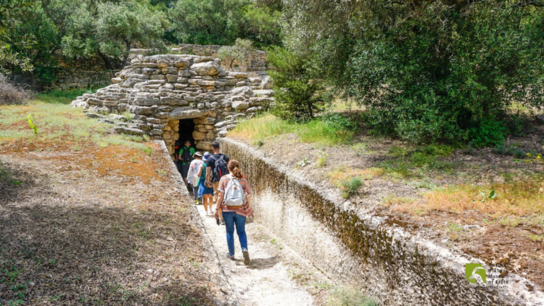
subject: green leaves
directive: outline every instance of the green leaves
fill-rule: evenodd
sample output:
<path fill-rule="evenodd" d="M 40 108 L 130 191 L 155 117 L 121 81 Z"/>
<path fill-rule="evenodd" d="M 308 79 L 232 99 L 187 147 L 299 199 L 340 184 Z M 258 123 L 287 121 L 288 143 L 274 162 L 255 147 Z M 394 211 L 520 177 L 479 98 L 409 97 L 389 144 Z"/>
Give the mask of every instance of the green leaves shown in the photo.
<path fill-rule="evenodd" d="M 484 191 L 480 191 L 482 198 L 481 202 L 485 202 L 487 200 L 491 200 L 496 198 L 497 196 L 497 192 L 496 194 L 495 190 L 492 190 L 489 194 L 488 196 Z"/>
<path fill-rule="evenodd" d="M 276 69 L 267 71 L 272 78 L 275 95 L 275 100 L 276 106 L 273 111 L 275 115 L 283 119 L 296 120 L 307 120 L 313 118 L 317 112 L 322 110 L 331 97 L 326 92 L 323 81 L 317 78 L 313 78 L 306 66 L 307 59 L 284 48 L 278 47 L 269 49 L 268 60 Z"/>
<path fill-rule="evenodd" d="M 27 116 L 27 120 L 30 128 L 34 131 L 35 136 L 39 135 L 38 134 L 38 127 L 34 124 L 33 119 L 31 114 L 28 114 Z"/>
<path fill-rule="evenodd" d="M 348 1 L 301 0 L 285 2 L 287 20 L 285 45 L 294 53 L 305 54 L 310 61 L 306 66 L 327 77 L 328 83 L 335 85 L 337 92 L 352 98 L 369 108 L 368 120 L 375 132 L 394 135 L 416 143 L 430 143 L 441 141 L 456 143 L 473 143 L 479 146 L 493 146 L 501 143 L 510 130 L 503 128 L 509 116 L 508 107 L 515 101 L 538 107 L 544 103 L 544 68 L 541 64 L 544 58 L 544 14 L 542 8 L 525 6 L 521 3 L 496 0 L 466 2 L 462 5 L 452 5 L 446 1 L 421 2 L 415 7 L 409 2 L 394 2 L 382 0 Z"/>

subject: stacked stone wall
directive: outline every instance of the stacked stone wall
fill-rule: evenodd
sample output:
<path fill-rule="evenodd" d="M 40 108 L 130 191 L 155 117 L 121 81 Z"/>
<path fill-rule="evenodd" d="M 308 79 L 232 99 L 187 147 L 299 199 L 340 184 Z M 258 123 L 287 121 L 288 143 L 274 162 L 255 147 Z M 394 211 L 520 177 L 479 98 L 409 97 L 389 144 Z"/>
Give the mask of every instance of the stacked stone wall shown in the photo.
<path fill-rule="evenodd" d="M 242 118 L 251 117 L 273 103 L 272 91 L 264 88 L 269 88 L 270 84 L 267 78 L 249 78 L 247 72 L 237 72 L 227 71 L 222 67 L 220 59 L 207 56 L 185 55 L 168 55 L 137 56 L 131 60 L 131 64 L 118 73 L 112 80 L 114 84 L 98 90 L 95 94 L 85 94 L 72 102 L 73 106 L 85 108 L 89 117 L 96 118 L 115 125 L 114 130 L 119 133 L 146 135 L 156 139 L 164 139 L 169 151 L 173 153 L 175 143 L 179 138 L 179 119 L 193 119 L 195 123 L 194 139 L 198 149 L 210 150 L 212 141 L 218 137 L 225 136 Z"/>

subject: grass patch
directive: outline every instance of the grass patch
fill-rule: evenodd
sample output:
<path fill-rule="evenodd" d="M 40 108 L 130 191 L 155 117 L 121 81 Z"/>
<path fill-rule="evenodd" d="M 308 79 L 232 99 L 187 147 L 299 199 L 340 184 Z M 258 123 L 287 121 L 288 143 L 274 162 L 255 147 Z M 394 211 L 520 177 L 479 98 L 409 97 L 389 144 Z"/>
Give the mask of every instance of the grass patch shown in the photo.
<path fill-rule="evenodd" d="M 544 211 L 544 177 L 532 176 L 516 181 L 501 183 L 495 183 L 482 186 L 476 186 L 467 184 L 452 186 L 445 188 L 438 188 L 423 195 L 423 199 L 406 203 L 400 202 L 392 202 L 396 211 L 414 212 L 417 210 L 426 212 L 432 210 L 449 211 L 458 213 L 469 210 L 473 210 L 493 216 L 498 217 L 531 217 L 542 215 Z M 511 218 L 506 220 L 511 223 Z M 488 195 L 495 195 L 492 197 Z"/>
<path fill-rule="evenodd" d="M 344 166 L 340 166 L 327 174 L 330 182 L 341 189 L 341 194 L 345 199 L 349 198 L 355 194 L 360 187 L 364 184 L 362 180 L 371 180 L 384 174 L 384 170 L 379 168 L 357 169 L 349 168 Z"/>
<path fill-rule="evenodd" d="M 358 190 L 363 184 L 361 177 L 353 177 L 353 178 L 340 181 L 341 191 L 342 189 L 341 194 L 343 198 L 348 199 L 355 194 Z"/>
<path fill-rule="evenodd" d="M 265 142 L 266 139 L 289 133 L 296 134 L 301 142 L 312 143 L 319 143 L 329 145 L 333 145 L 344 144 L 352 140 L 355 133 L 354 131 L 342 128 L 341 126 L 330 120 L 322 120 L 318 118 L 306 122 L 298 123 L 286 121 L 269 114 L 265 114 L 251 119 L 240 122 L 235 129 L 230 132 L 231 136 L 243 138 L 255 141 Z"/>
<path fill-rule="evenodd" d="M 325 305 L 330 306 L 375 306 L 379 305 L 373 300 L 360 291 L 355 289 L 349 288 L 340 287 L 331 290 L 329 297 L 325 304 Z"/>
<path fill-rule="evenodd" d="M 111 126 L 86 117 L 80 109 L 74 108 L 62 102 L 64 98 L 70 97 L 81 94 L 81 90 L 73 90 L 66 93 L 60 92 L 55 92 L 48 94 L 46 101 L 42 100 L 44 93 L 36 100 L 22 106 L 5 106 L 0 109 L 0 142 L 7 143 L 16 143 L 20 147 L 25 147 L 31 144 L 38 149 L 47 150 L 61 149 L 63 146 L 67 149 L 78 151 L 87 145 L 92 144 L 104 148 L 111 146 L 122 146 L 137 149 L 151 156 L 152 150 L 147 143 L 149 139 L 141 136 L 127 135 L 107 134 Z M 31 114 L 32 122 L 36 127 L 38 132 L 37 135 L 29 125 L 28 118 Z"/>
<path fill-rule="evenodd" d="M 330 182 L 337 187 L 341 187 L 341 182 L 347 179 L 352 179 L 350 178 L 358 177 L 364 180 L 370 180 L 383 175 L 385 170 L 379 168 L 356 169 L 343 166 L 341 166 L 327 174 Z"/>
<path fill-rule="evenodd" d="M 41 101 L 45 103 L 50 103 L 54 104 L 58 103 L 63 104 L 69 104 L 73 100 L 82 95 L 86 93 L 92 93 L 96 92 L 96 89 L 88 88 L 90 89 L 81 89 L 59 90 L 55 90 L 44 93 L 38 94 L 36 95 L 36 99 Z"/>
<path fill-rule="evenodd" d="M 379 163 L 379 167 L 383 168 L 386 172 L 388 174 L 394 177 L 407 178 L 405 177 L 419 176 L 421 172 L 430 171 L 434 171 L 451 172 L 453 165 L 452 163 L 440 160 L 441 157 L 446 157 L 451 155 L 455 149 L 449 146 L 432 144 L 434 145 L 431 145 L 413 148 L 407 147 L 400 147 L 394 146 L 389 151 L 389 155 L 393 158 L 383 162 Z"/>

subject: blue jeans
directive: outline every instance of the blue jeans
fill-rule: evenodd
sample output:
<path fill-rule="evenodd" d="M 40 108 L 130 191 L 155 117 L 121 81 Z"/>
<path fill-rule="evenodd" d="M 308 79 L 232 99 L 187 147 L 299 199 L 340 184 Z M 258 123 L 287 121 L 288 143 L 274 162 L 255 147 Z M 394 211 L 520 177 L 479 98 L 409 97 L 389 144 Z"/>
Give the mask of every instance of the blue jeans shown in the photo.
<path fill-rule="evenodd" d="M 235 254 L 234 245 L 234 227 L 236 224 L 236 229 L 239 239 L 242 251 L 247 250 L 247 236 L 245 231 L 245 227 L 246 217 L 239 215 L 234 212 L 222 212 L 223 218 L 225 222 L 226 226 L 226 230 L 227 242 L 230 256 Z"/>

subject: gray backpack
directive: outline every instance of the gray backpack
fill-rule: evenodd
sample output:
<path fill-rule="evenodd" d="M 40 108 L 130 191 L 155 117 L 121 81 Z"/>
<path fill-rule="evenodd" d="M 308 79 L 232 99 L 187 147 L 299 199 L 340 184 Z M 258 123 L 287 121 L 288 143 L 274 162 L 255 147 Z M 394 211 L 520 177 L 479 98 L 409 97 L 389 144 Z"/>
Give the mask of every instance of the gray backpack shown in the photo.
<path fill-rule="evenodd" d="M 240 182 L 238 178 L 234 177 L 233 175 L 229 175 L 230 180 L 229 181 L 226 188 L 224 197 L 227 207 L 238 207 L 246 204 L 246 199 L 244 191 Z"/>

